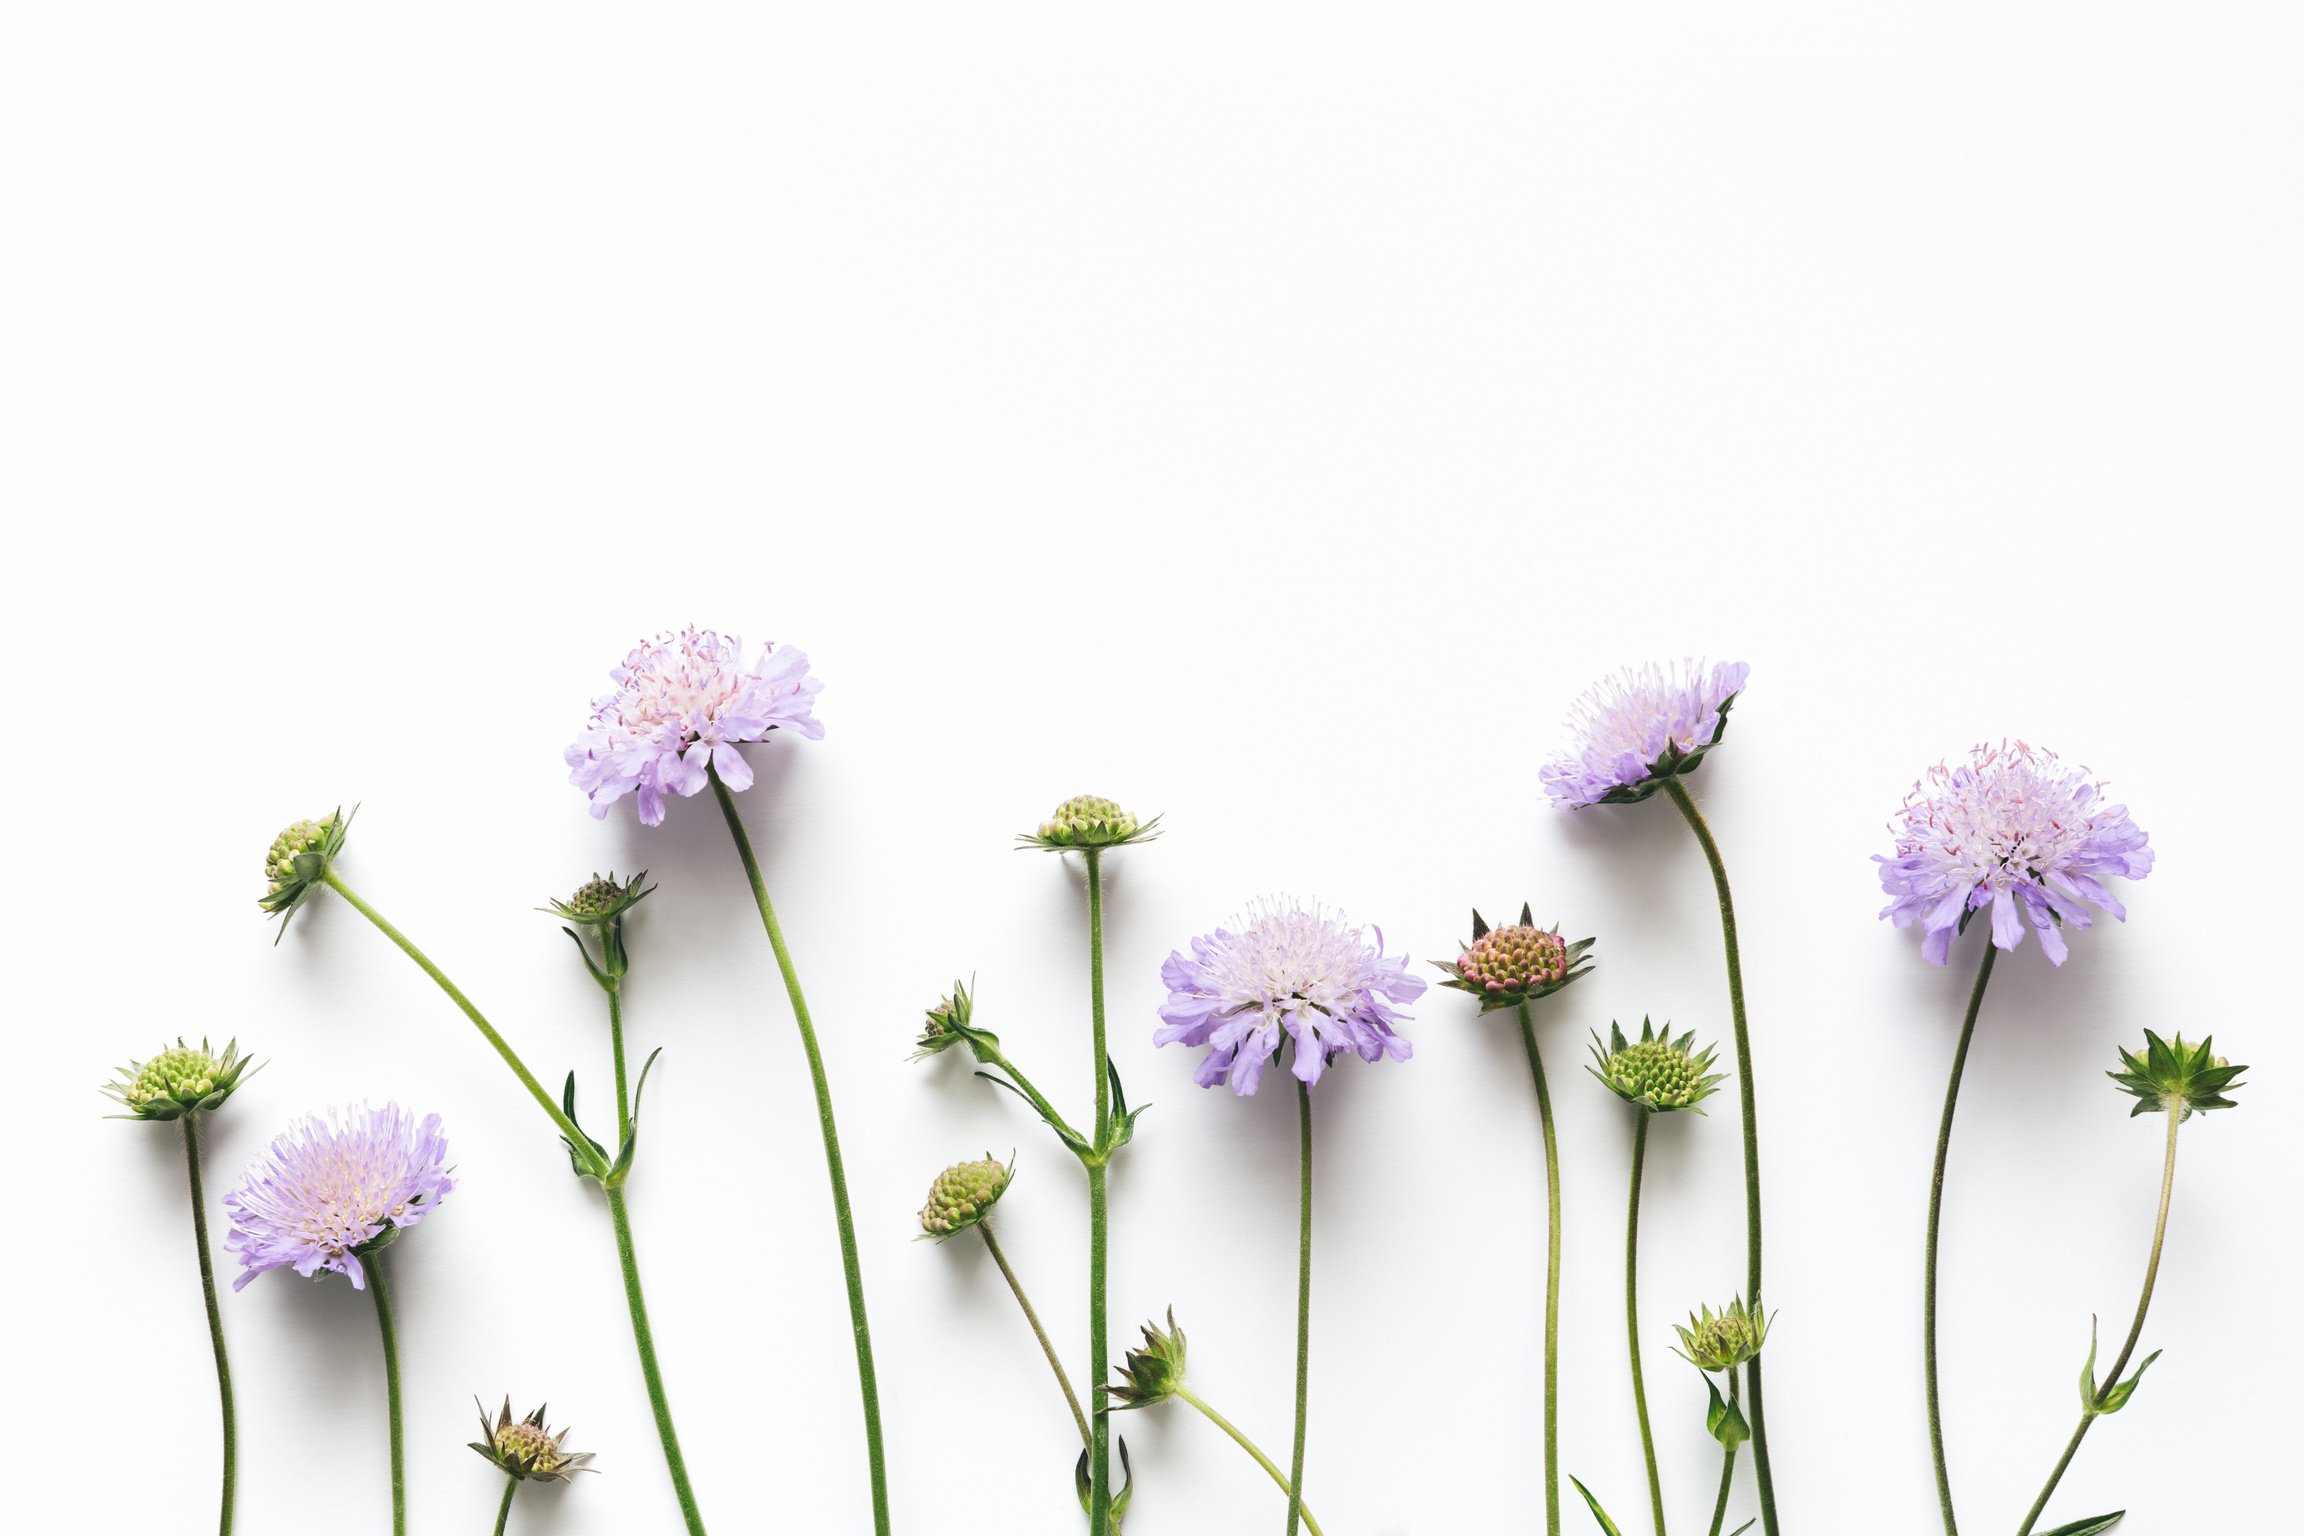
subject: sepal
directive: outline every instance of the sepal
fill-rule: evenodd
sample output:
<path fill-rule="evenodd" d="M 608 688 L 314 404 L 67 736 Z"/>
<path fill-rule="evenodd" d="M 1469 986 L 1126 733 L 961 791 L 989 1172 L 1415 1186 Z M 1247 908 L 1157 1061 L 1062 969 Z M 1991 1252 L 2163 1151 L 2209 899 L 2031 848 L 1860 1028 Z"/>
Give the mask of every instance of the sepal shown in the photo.
<path fill-rule="evenodd" d="M 1707 1430 L 1724 1449 L 1733 1451 L 1752 1437 L 1750 1426 L 1737 1403 L 1723 1396 L 1710 1376 L 1706 1375 L 1704 1379 L 1711 1397 L 1706 1416 Z"/>

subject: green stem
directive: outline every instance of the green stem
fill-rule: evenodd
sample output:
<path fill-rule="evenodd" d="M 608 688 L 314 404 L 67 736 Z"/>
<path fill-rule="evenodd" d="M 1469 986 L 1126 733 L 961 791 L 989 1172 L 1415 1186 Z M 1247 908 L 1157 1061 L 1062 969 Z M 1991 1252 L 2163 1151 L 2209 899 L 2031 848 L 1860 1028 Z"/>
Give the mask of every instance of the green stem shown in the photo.
<path fill-rule="evenodd" d="M 619 1185 L 604 1190 L 612 1220 L 633 1334 L 666 1463 L 687 1528 L 692 1536 L 704 1536 L 705 1529 L 691 1485 L 663 1384 L 642 1286 L 624 1191 Z"/>
<path fill-rule="evenodd" d="M 1762 1219 L 1754 1081 L 1735 914 L 1728 877 L 1718 847 L 1706 823 L 1677 774 L 1665 777 L 1663 787 L 1688 822 L 1710 866 L 1718 899 L 1737 1060 L 1746 1183 L 1747 1251 L 1747 1304 L 1755 1314 L 1765 1315 L 1762 1291 Z M 1748 1417 L 1754 1454 L 1753 1461 L 1765 1536 L 1779 1536 L 1765 1421 L 1761 1361 L 1756 1357 L 1747 1364 L 1752 1404 Z"/>
<path fill-rule="evenodd" d="M 519 1479 L 508 1476 L 494 1527 L 494 1536 L 504 1536 L 512 1503 L 519 1486 Z"/>
<path fill-rule="evenodd" d="M 1714 1511 L 1709 1530 L 1709 1536 L 1720 1536 L 1723 1529 L 1732 1484 L 1736 1453 L 1734 1445 L 1724 1446 L 1723 1465 Z M 1727 1374 L 1729 1385 L 1729 1403 L 1733 1408 L 1738 1402 L 1739 1386 L 1735 1370 L 1732 1366 Z"/>
<path fill-rule="evenodd" d="M 735 844 L 788 994 L 813 1084 L 844 1269 L 865 1425 L 876 1536 L 888 1536 L 890 1525 L 886 1471 L 876 1377 L 854 1223 L 851 1212 L 832 1101 L 821 1054 L 797 974 L 780 929 L 759 866 L 732 797 L 715 769 L 708 769 L 708 777 Z"/>
<path fill-rule="evenodd" d="M 1640 1199 L 1645 1148 L 1651 1114 L 1644 1108 L 1636 1112 L 1627 1217 L 1625 1275 L 1625 1303 L 1632 1390 L 1645 1462 L 1656 1536 L 1665 1536 L 1665 1514 L 1656 1454 L 1645 1393 L 1641 1357 L 1638 1312 L 1637 1258 Z"/>
<path fill-rule="evenodd" d="M 1089 1311 L 1091 1391 L 1101 1390 L 1109 1375 L 1107 1296 L 1109 1207 L 1107 1159 L 1111 1150 L 1111 1094 L 1104 997 L 1103 923 L 1100 862 L 1100 848 L 1084 849 L 1089 912 L 1096 1156 L 1087 1167 L 1090 1201 Z M 1105 1536 L 1112 1530 L 1109 1415 L 1099 1411 L 1093 1418 L 1090 1449 L 1089 1536 Z"/>
<path fill-rule="evenodd" d="M 1311 1099 L 1308 1085 L 1298 1078 L 1300 1133 L 1300 1236 L 1294 1441 L 1289 1489 L 1288 1536 L 1295 1536 L 1304 1513 L 1302 1493 L 1307 1427 L 1309 1335 L 1313 1202 L 1313 1149 Z"/>
<path fill-rule="evenodd" d="M 372 1296 L 378 1317 L 385 1370 L 389 1425 L 390 1465 L 394 1536 L 405 1536 L 406 1528 L 402 1391 L 395 1328 L 381 1252 L 369 1253 L 364 1264 L 366 1285 Z"/>
<path fill-rule="evenodd" d="M 1188 1388 L 1179 1385 L 1175 1395 L 1196 1409 L 1244 1450 L 1268 1475 L 1283 1492 L 1291 1491 L 1289 1479 L 1243 1432 Z M 1309 1509 L 1302 1509 L 1304 1527 L 1310 1536 L 1323 1536 L 1320 1526 Z"/>
<path fill-rule="evenodd" d="M 618 1123 L 618 1152 L 631 1135 L 631 1111 L 627 1088 L 627 1072 L 621 1008 L 621 979 L 612 979 L 606 987 L 609 1011 Z"/>
<path fill-rule="evenodd" d="M 196 1110 L 182 1115 L 195 1241 L 219 1390 L 222 1426 L 222 1476 L 220 1536 L 230 1536 L 233 1522 L 236 1466 L 236 1417 L 230 1370 L 219 1307 L 206 1221 Z"/>
<path fill-rule="evenodd" d="M 2104 1411 L 2101 1406 L 2107 1393 L 2118 1383 L 2138 1343 L 2156 1283 L 2171 1207 L 2182 1105 L 2166 1107 L 2168 1126 L 2164 1167 L 2156 1224 L 2145 1275 L 2131 1327 L 2118 1354 L 2101 1380 L 2095 1401 L 2087 1405 L 2074 1432 L 2018 1532 L 2018 1536 L 2029 1536 L 2093 1421 Z"/>
<path fill-rule="evenodd" d="M 1058 1382 L 1081 1436 L 1084 1448 L 1092 1446 L 1092 1436 L 1088 1420 L 1056 1350 L 1018 1278 L 997 1241 L 988 1219 L 978 1221 L 977 1227 L 992 1257 L 1015 1297 Z"/>
<path fill-rule="evenodd" d="M 997 1049 L 972 1047 L 981 1065 L 999 1068 L 1026 1099 L 1061 1136 L 1067 1139 L 1067 1145 L 1080 1138 L 1025 1074 Z M 1083 1161 L 1091 1161 L 1093 1155 L 1089 1154 Z"/>
<path fill-rule="evenodd" d="M 1923 1352 L 1926 1413 L 1937 1492 L 1946 1536 L 1958 1536 L 1941 1424 L 1937 1340 L 1938 1253 L 1941 1204 L 1957 1098 L 1980 1009 L 1998 950 L 1987 938 L 1961 1030 L 1947 1085 L 1934 1157 L 1925 1244 L 1923 1306 Z"/>
<path fill-rule="evenodd" d="M 505 1040 L 453 982 L 420 949 L 354 891 L 330 868 L 323 875 L 324 881 L 420 967 L 480 1031 L 555 1124 L 595 1179 L 604 1177 L 608 1170 L 582 1133 L 547 1092 Z"/>
<path fill-rule="evenodd" d="M 1561 1526 L 1558 1454 L 1557 1391 L 1559 1304 L 1561 1260 L 1561 1196 L 1556 1135 L 1546 1077 L 1528 1003 L 1522 1002 L 1517 1013 L 1535 1087 L 1545 1168 L 1547 1216 L 1547 1247 L 1543 1375 L 1546 1518 L 1547 1536 L 1560 1536 Z"/>

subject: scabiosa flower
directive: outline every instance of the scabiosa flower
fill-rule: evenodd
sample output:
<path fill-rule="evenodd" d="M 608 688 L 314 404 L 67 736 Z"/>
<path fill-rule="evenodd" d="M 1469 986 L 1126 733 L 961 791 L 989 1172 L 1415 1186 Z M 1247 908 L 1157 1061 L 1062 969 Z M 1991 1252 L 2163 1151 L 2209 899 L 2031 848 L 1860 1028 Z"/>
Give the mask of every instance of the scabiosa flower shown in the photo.
<path fill-rule="evenodd" d="M 1473 942 L 1461 946 L 1457 959 L 1432 963 L 1451 978 L 1441 985 L 1480 996 L 1482 1014 L 1516 1006 L 1559 990 L 1591 970 L 1588 953 L 1596 940 L 1565 941 L 1556 926 L 1548 930 L 1533 924 L 1531 908 L 1525 904 L 1518 923 L 1492 930 L 1475 908 L 1473 915 Z"/>
<path fill-rule="evenodd" d="M 1115 847 L 1151 840 L 1160 817 L 1142 823 L 1111 799 L 1083 794 L 1064 801 L 1035 832 L 1018 835 L 1018 845 L 1057 852 Z"/>
<path fill-rule="evenodd" d="M 555 1433 L 545 1427 L 546 1406 L 541 1405 L 522 1420 L 512 1418 L 508 1395 L 494 1423 L 476 1397 L 484 1439 L 469 1446 L 514 1479 L 546 1482 L 567 1480 L 573 1472 L 595 1470 L 583 1465 L 593 1459 L 594 1452 L 567 1452 L 562 1447 L 568 1431 L 565 1427 Z"/>
<path fill-rule="evenodd" d="M 1114 1400 L 1115 1410 L 1137 1409 L 1161 1404 L 1176 1396 L 1186 1379 L 1187 1343 L 1184 1331 L 1177 1325 L 1171 1306 L 1167 1312 L 1167 1327 L 1163 1331 L 1156 1322 L 1142 1325 L 1143 1348 L 1127 1350 L 1120 1372 L 1122 1384 L 1106 1384 L 1102 1390 Z"/>
<path fill-rule="evenodd" d="M 1629 1040 L 1618 1023 L 1612 1021 L 1609 1040 L 1604 1044 L 1595 1030 L 1591 1049 L 1596 1064 L 1586 1068 L 1615 1094 L 1648 1114 L 1691 1110 L 1702 1115 L 1701 1101 L 1712 1094 L 1725 1076 L 1711 1073 L 1715 1047 L 1695 1051 L 1693 1030 L 1674 1040 L 1668 1028 L 1658 1033 L 1650 1020 L 1643 1018 L 1639 1039 Z"/>
<path fill-rule="evenodd" d="M 1392 1005 L 1410 1003 L 1425 991 L 1425 982 L 1408 973 L 1408 957 L 1384 955 L 1380 929 L 1371 944 L 1357 927 L 1322 907 L 1275 901 L 1251 909 L 1239 932 L 1221 928 L 1191 941 L 1192 956 L 1172 951 L 1161 973 L 1171 995 L 1159 1011 L 1166 1025 L 1155 1033 L 1155 1044 L 1208 1045 L 1194 1078 L 1204 1088 L 1225 1082 L 1242 1097 L 1256 1093 L 1266 1060 L 1277 1062 L 1284 1037 L 1295 1044 L 1293 1072 L 1306 1086 L 1316 1085 L 1326 1066 L 1347 1049 L 1366 1061 L 1409 1058 L 1412 1046 L 1394 1031 L 1408 1016 Z"/>
<path fill-rule="evenodd" d="M 225 1243 L 247 1267 L 233 1284 L 238 1291 L 264 1271 L 287 1266 L 309 1279 L 325 1269 L 347 1275 L 356 1289 L 367 1289 L 362 1257 L 391 1243 L 402 1229 L 414 1226 L 455 1186 L 446 1166 L 447 1147 L 438 1115 L 427 1115 L 420 1122 L 393 1102 L 384 1107 L 306 1117 L 271 1143 L 267 1162 L 253 1169 L 224 1202 L 233 1223 Z"/>
<path fill-rule="evenodd" d="M 605 877 L 596 874 L 565 900 L 551 899 L 547 907 L 540 909 L 551 913 L 565 922 L 585 927 L 597 927 L 616 922 L 656 887 L 646 885 L 646 870 L 625 881 L 619 881 L 613 873 Z"/>
<path fill-rule="evenodd" d="M 145 1061 L 133 1061 L 118 1070 L 120 1081 L 102 1089 L 129 1112 L 116 1118 L 167 1121 L 221 1106 L 246 1076 L 256 1069 L 249 1057 L 238 1054 L 235 1040 L 220 1054 L 212 1052 L 205 1037 L 200 1048 L 190 1048 L 180 1037 L 176 1045 Z"/>
<path fill-rule="evenodd" d="M 2131 821 L 2125 806 L 2105 803 L 2104 787 L 2084 770 L 2067 767 L 2052 753 L 2021 743 L 1974 747 L 1966 763 L 1932 767 L 1905 798 L 1894 855 L 1874 855 L 1890 903 L 1880 914 L 1902 928 L 1919 922 L 1925 934 L 1921 954 L 1932 963 L 1945 964 L 1951 942 L 1975 913 L 1990 907 L 1993 945 L 2011 952 L 2020 945 L 2028 917 L 2050 962 L 2061 966 L 2069 951 L 2059 926 L 2092 927 L 2087 902 L 2124 921 L 2126 909 L 2102 881 L 2111 875 L 2139 879 L 2149 874 L 2155 861 L 2146 834 Z"/>
<path fill-rule="evenodd" d="M 919 1217 L 923 1237 L 946 1239 L 981 1223 L 1003 1195 L 1012 1178 L 1012 1165 L 1004 1165 L 987 1154 L 986 1158 L 951 1165 L 936 1177 Z"/>
<path fill-rule="evenodd" d="M 1750 1360 L 1760 1353 L 1769 1327 L 1768 1319 L 1748 1309 L 1742 1297 L 1735 1298 L 1717 1315 L 1706 1306 L 1690 1317 L 1688 1326 L 1673 1325 L 1683 1344 L 1677 1352 L 1701 1370 L 1709 1372 L 1725 1371 Z"/>
<path fill-rule="evenodd" d="M 2138 1099 L 2130 1117 L 2150 1112 L 2167 1112 L 2173 1107 L 2181 1119 L 2188 1119 L 2191 1114 L 2235 1106 L 2224 1094 L 2245 1084 L 2238 1080 L 2249 1068 L 2212 1053 L 2213 1036 L 2194 1043 L 2179 1035 L 2171 1041 L 2145 1029 L 2146 1049 L 2140 1052 L 2117 1048 L 2125 1070 L 2106 1073 L 2122 1090 Z"/>
<path fill-rule="evenodd" d="M 1743 662 L 1713 664 L 1684 661 L 1663 668 L 1653 664 L 1611 675 L 1592 686 L 1573 707 L 1569 724 L 1575 738 L 1568 750 L 1540 770 L 1539 781 L 1560 809 L 1574 809 L 1601 803 L 1626 803 L 1649 798 L 1667 778 L 1692 772 L 1724 733 L 1728 715 L 1750 672 Z"/>
<path fill-rule="evenodd" d="M 322 882 L 345 840 L 350 819 L 340 808 L 321 818 L 301 820 L 282 830 L 271 843 L 265 857 L 266 893 L 258 899 L 261 910 L 282 919 L 280 934 L 284 935 L 288 918 Z"/>
<path fill-rule="evenodd" d="M 821 683 L 808 674 L 807 656 L 796 648 L 765 645 L 756 664 L 745 667 L 741 638 L 692 627 L 639 644 L 609 673 L 617 691 L 596 699 L 586 733 L 565 751 L 572 784 L 586 792 L 594 818 L 604 818 L 616 800 L 634 793 L 644 825 L 661 824 L 667 793 L 691 797 L 707 786 L 709 765 L 731 791 L 750 787 L 754 775 L 738 748 L 782 727 L 819 740 L 824 730 L 810 713 Z"/>

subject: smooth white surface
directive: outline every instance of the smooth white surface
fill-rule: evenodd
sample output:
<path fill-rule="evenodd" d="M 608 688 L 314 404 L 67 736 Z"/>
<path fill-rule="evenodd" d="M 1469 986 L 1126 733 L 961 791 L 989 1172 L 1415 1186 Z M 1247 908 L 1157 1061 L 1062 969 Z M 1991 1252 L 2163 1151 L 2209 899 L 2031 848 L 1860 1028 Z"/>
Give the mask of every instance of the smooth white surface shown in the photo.
<path fill-rule="evenodd" d="M 1083 789 L 1166 815 L 1167 836 L 1113 860 L 1110 1003 L 1131 1096 L 1153 1104 L 1115 1182 L 1114 1345 L 1171 1302 L 1197 1386 L 1282 1455 L 1288 1435 L 1294 1200 L 1292 1104 L 1190 1086 L 1188 1056 L 1149 1047 L 1159 960 L 1189 936 L 1273 891 L 1317 895 L 1424 958 L 1522 900 L 1599 941 L 1600 971 L 1547 1008 L 1568 1198 L 1563 1462 L 1645 1530 L 1618 1305 L 1626 1114 L 1577 1069 L 1587 1029 L 1665 1017 L 1726 1035 L 1712 894 L 1668 807 L 1556 815 L 1533 774 L 1573 694 L 1628 661 L 1701 652 L 1755 664 L 1735 732 L 1697 781 L 1739 881 L 1768 1173 L 1771 1427 L 1786 1531 L 1934 1528 L 1918 1376 L 1919 1244 L 1930 1139 L 1974 945 L 1937 971 L 1877 920 L 1871 854 L 1923 765 L 2019 734 L 2104 773 L 2162 861 L 2053 973 L 2033 944 L 2000 967 L 1963 1104 L 1946 1217 L 1945 1381 L 1956 1489 L 1977 1532 L 2007 1531 L 2068 1431 L 2091 1312 L 2117 1333 L 2142 1269 L 2160 1152 L 2103 1072 L 2145 1028 L 2207 1030 L 2257 1069 L 2239 1108 L 2188 1129 L 2169 1254 L 2146 1346 L 2167 1355 L 2123 1416 L 2098 1426 L 2054 1508 L 2129 1507 L 2125 1536 L 2284 1527 L 2298 1253 L 2295 710 L 2301 102 L 2289 8 L 18 6 L 1 23 L 11 1070 L 11 1528 L 203 1531 L 213 1490 L 212 1398 L 174 1141 L 100 1116 L 108 1067 L 181 1034 L 237 1035 L 270 1063 L 214 1127 L 213 1193 L 292 1115 L 390 1096 L 444 1114 L 463 1181 L 392 1259 L 400 1277 L 415 1531 L 482 1530 L 494 1475 L 463 1448 L 474 1395 L 549 1400 L 603 1474 L 529 1494 L 514 1530 L 578 1535 L 677 1528 L 624 1324 L 604 1212 L 470 1028 L 340 904 L 322 903 L 275 949 L 253 906 L 259 853 L 283 822 L 363 804 L 344 872 L 461 980 L 545 1075 L 605 1084 L 604 1028 L 550 919 L 529 910 L 597 868 L 646 866 L 662 882 L 633 928 L 632 1040 L 665 1048 L 632 1194 L 668 1377 L 714 1529 L 867 1529 L 861 1434 L 815 1124 L 784 998 L 715 813 L 594 824 L 562 780 L 562 743 L 637 634 L 692 619 L 804 646 L 829 737 L 760 750 L 745 803 L 823 1030 L 851 1167 L 882 1369 L 900 1531 L 1074 1530 L 1068 1420 L 979 1246 L 910 1241 L 930 1176 L 955 1158 L 1020 1156 L 1001 1230 L 1076 1359 L 1084 1329 L 1082 1183 L 1052 1139 L 951 1061 L 906 1065 L 918 1011 L 974 972 L 986 1022 L 1066 1105 L 1081 1104 L 1086 1012 L 1080 887 L 1007 840 Z M 1530 1529 L 1538 1510 L 1541 1201 L 1525 1066 L 1507 1026 L 1435 993 L 1418 1010 L 1416 1060 L 1339 1072 L 1320 1100 L 1310 1490 L 1331 1536 Z M 383 1403 L 367 1304 L 290 1275 L 227 1298 L 242 1401 L 244 1533 L 384 1528 Z M 1649 1376 L 1677 1530 L 1702 1530 L 1716 1463 L 1666 1324 L 1743 1274 L 1733 1101 L 1654 1138 L 1643 1261 Z M 1282 1500 L 1232 1447 L 1182 1411 L 1136 1415 L 1134 1536 L 1273 1531 Z"/>

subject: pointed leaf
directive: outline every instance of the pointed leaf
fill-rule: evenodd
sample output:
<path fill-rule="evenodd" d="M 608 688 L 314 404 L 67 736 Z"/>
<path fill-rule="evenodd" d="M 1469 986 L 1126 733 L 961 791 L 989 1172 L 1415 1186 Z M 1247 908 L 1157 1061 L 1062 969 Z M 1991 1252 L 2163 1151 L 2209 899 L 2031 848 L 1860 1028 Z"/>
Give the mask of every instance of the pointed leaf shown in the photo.
<path fill-rule="evenodd" d="M 2092 1313 L 2091 1324 L 2091 1346 L 2079 1380 L 2084 1412 L 2092 1415 L 2098 1411 L 2096 1380 L 2094 1374 L 2094 1366 L 2098 1346 L 2096 1317 Z"/>
<path fill-rule="evenodd" d="M 1737 1404 L 1724 1398 L 1708 1373 L 1704 1378 L 1711 1398 L 1706 1417 L 1707 1431 L 1726 1449 L 1733 1450 L 1750 1438 L 1749 1425 Z"/>
<path fill-rule="evenodd" d="M 2154 1351 L 2138 1367 L 2135 1373 L 2124 1382 L 2107 1387 L 2098 1411 L 2104 1414 L 2115 1413 L 2125 1406 L 2139 1384 L 2146 1370 L 2160 1357 L 2161 1351 Z"/>
<path fill-rule="evenodd" d="M 1083 1159 L 1093 1158 L 1094 1151 L 1087 1142 L 1041 1109 L 1022 1089 L 1005 1077 L 990 1070 L 978 1070 L 974 1075 L 1008 1090 L 1031 1107 L 1069 1149 Z"/>
<path fill-rule="evenodd" d="M 2125 1510 L 2072 1522 L 2040 1534 L 2040 1536 L 2096 1536 L 2110 1529 L 2124 1517 Z"/>
<path fill-rule="evenodd" d="M 1605 1512 L 1591 1492 L 1578 1480 L 1571 1476 L 1571 1482 L 1584 1499 L 1601 1528 L 1609 1536 L 1622 1536 L 1621 1531 Z"/>

